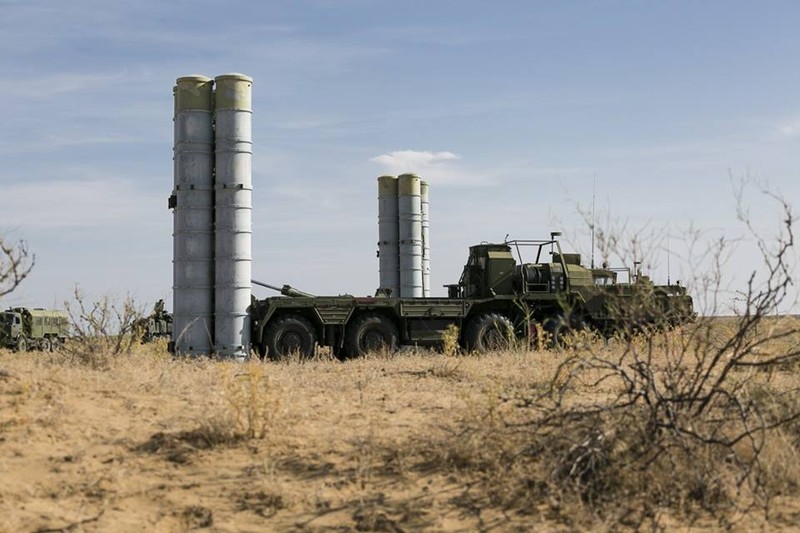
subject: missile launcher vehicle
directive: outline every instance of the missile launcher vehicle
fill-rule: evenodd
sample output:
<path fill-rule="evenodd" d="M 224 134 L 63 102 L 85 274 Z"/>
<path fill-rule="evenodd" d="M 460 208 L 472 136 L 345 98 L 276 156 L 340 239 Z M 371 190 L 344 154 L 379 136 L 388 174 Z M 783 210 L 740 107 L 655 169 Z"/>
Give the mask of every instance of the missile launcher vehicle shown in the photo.
<path fill-rule="evenodd" d="M 458 283 L 447 285 L 448 297 L 396 298 L 379 288 L 375 296 L 315 296 L 284 285 L 281 289 L 259 282 L 254 283 L 280 291 L 282 295 L 253 301 L 250 309 L 252 346 L 262 357 L 281 358 L 291 354 L 310 357 L 317 345 L 328 346 L 337 357 L 354 357 L 378 350 L 394 351 L 399 345 L 435 346 L 441 344 L 444 332 L 453 325 L 458 328 L 460 345 L 466 350 L 481 352 L 507 348 L 516 340 L 529 340 L 546 331 L 550 342 L 557 347 L 568 332 L 591 327 L 607 337 L 617 332 L 629 332 L 646 327 L 667 328 L 694 318 L 692 298 L 680 284 L 654 285 L 648 277 L 627 269 L 589 268 L 582 266 L 579 254 L 562 252 L 556 233 L 546 240 L 514 240 L 495 244 L 483 243 L 470 247 L 468 259 Z M 522 249 L 532 251 L 534 262 L 522 262 Z"/>

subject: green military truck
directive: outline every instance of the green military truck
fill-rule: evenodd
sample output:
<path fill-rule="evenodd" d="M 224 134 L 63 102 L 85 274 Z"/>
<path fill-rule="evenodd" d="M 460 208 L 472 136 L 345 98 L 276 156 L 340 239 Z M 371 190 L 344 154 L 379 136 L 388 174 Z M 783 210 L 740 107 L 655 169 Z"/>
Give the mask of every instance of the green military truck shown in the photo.
<path fill-rule="evenodd" d="M 251 307 L 252 344 L 261 356 L 280 358 L 293 353 L 311 356 L 316 345 L 329 346 L 337 357 L 358 356 L 374 350 L 393 350 L 399 345 L 435 346 L 442 342 L 444 332 L 451 326 L 459 327 L 459 344 L 466 350 L 482 352 L 507 347 L 514 337 L 529 340 L 544 330 L 555 345 L 567 332 L 589 326 L 607 337 L 620 330 L 629 331 L 647 326 L 668 327 L 694 318 L 692 298 L 681 285 L 654 285 L 648 277 L 626 269 L 588 268 L 581 265 L 580 255 L 562 253 L 557 232 L 546 240 L 508 241 L 496 244 L 484 243 L 470 247 L 468 260 L 458 283 L 447 285 L 449 296 L 438 298 L 397 298 L 384 295 L 380 288 L 374 297 L 336 296 L 313 296 L 285 285 L 279 289 L 258 281 L 254 283 L 281 291 L 282 295 L 254 301 Z M 536 258 L 528 264 L 521 259 L 524 249 Z"/>
<path fill-rule="evenodd" d="M 0 313 L 0 347 L 12 349 L 21 352 L 32 350 L 53 351 L 58 349 L 66 339 L 69 331 L 69 320 L 65 312 L 54 310 L 47 310 L 39 308 L 31 309 L 16 307 Z"/>

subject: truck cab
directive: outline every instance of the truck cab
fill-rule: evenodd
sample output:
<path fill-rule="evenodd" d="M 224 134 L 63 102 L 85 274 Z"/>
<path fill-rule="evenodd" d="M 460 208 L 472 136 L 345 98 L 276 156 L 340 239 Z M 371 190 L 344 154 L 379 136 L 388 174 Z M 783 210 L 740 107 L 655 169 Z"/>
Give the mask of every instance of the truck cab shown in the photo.
<path fill-rule="evenodd" d="M 0 313 L 0 346 L 10 348 L 16 348 L 18 340 L 23 333 L 23 326 L 21 313 L 10 310 Z"/>

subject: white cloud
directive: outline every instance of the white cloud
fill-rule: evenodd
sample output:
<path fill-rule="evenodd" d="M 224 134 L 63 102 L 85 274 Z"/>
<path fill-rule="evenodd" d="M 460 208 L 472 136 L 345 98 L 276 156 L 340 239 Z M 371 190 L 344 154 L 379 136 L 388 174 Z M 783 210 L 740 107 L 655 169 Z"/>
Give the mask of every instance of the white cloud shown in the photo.
<path fill-rule="evenodd" d="M 427 151 L 402 150 L 400 151 L 395 151 L 375 157 L 370 160 L 391 168 L 405 168 L 422 166 L 431 164 L 440 161 L 447 161 L 460 159 L 460 156 L 452 152 L 446 151 L 435 152 Z"/>
<path fill-rule="evenodd" d="M 495 181 L 485 174 L 467 170 L 455 163 L 461 159 L 458 154 L 448 151 L 429 151 L 399 150 L 380 155 L 369 160 L 384 167 L 388 173 L 397 174 L 414 173 L 429 181 L 438 185 L 457 185 L 482 186 L 491 184 Z"/>
<path fill-rule="evenodd" d="M 781 135 L 789 137 L 792 137 L 800 135 L 800 120 L 798 120 L 793 122 L 785 124 L 779 127 L 778 130 Z"/>

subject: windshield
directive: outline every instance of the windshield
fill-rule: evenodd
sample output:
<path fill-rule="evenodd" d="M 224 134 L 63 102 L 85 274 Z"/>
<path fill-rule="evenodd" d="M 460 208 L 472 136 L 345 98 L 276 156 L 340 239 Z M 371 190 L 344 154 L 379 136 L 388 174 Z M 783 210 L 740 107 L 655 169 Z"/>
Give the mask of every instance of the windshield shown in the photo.
<path fill-rule="evenodd" d="M 14 315 L 9 313 L 0 313 L 0 324 L 5 325 L 9 325 L 13 324 Z"/>

